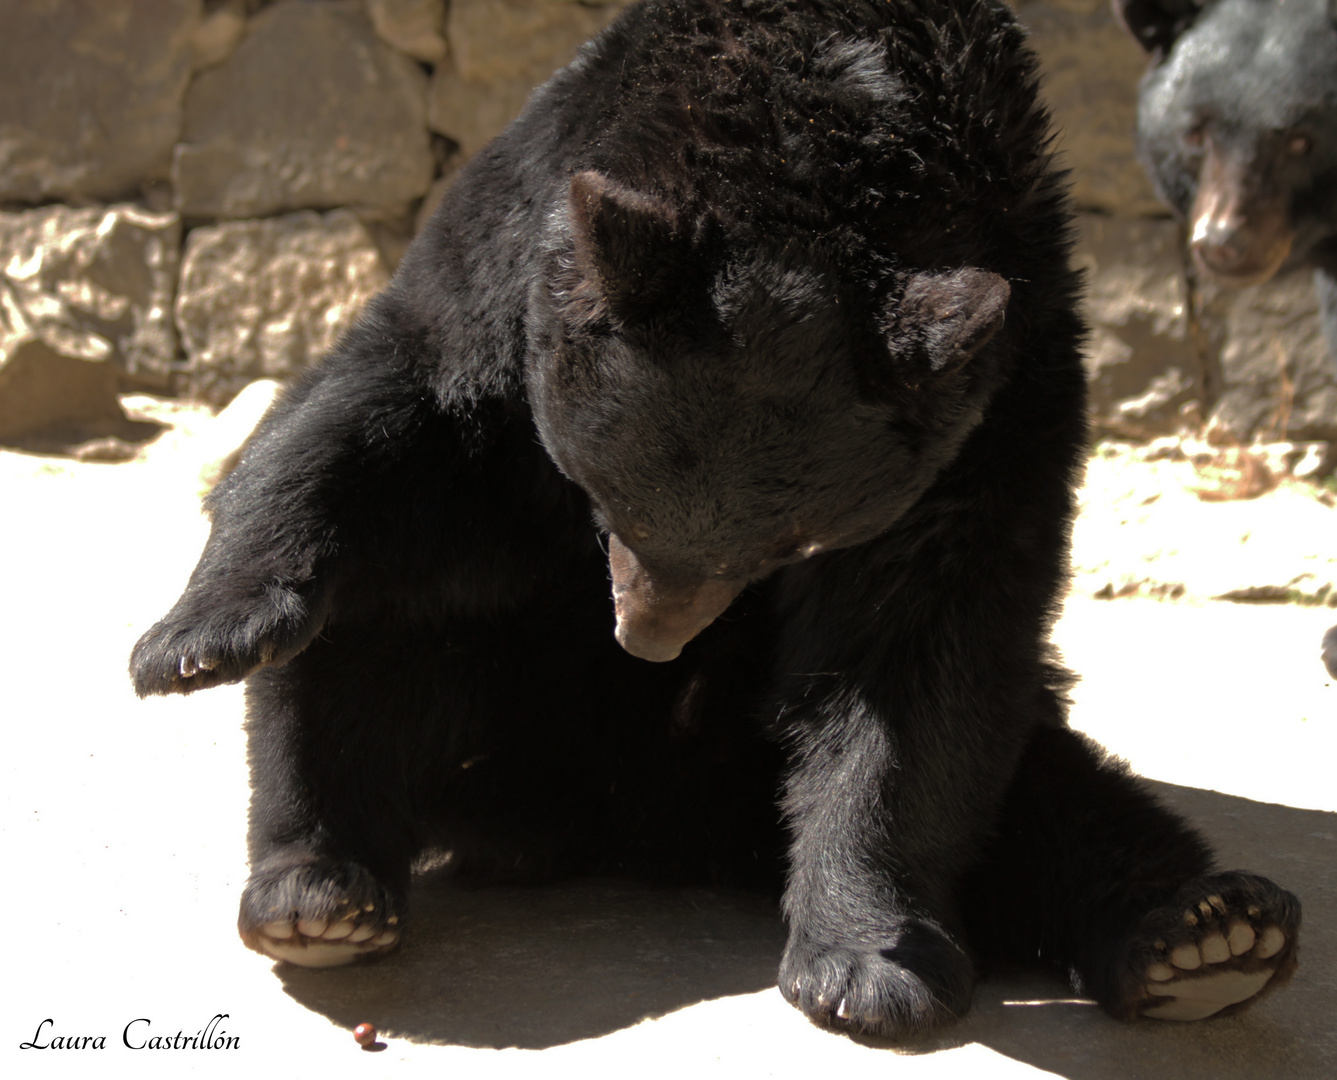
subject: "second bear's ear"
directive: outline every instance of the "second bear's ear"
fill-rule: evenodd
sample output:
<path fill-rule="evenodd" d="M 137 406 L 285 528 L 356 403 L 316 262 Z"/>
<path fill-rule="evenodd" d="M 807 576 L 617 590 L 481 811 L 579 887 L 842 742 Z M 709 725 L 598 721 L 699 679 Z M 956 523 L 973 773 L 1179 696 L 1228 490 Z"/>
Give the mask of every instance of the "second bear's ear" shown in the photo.
<path fill-rule="evenodd" d="M 569 187 L 568 208 L 575 270 L 598 291 L 615 317 L 625 319 L 649 312 L 684 285 L 684 259 L 689 253 L 689 245 L 680 232 L 678 216 L 673 207 L 659 198 L 630 189 L 596 171 L 580 171 L 573 176 Z"/>
<path fill-rule="evenodd" d="M 903 291 L 889 299 L 884 312 L 883 329 L 901 379 L 914 388 L 923 380 L 950 374 L 960 369 L 985 346 L 1003 324 L 1011 288 L 1001 276 L 986 270 L 963 268 L 951 272 L 920 272 L 909 277 Z"/>
<path fill-rule="evenodd" d="M 1196 19 L 1203 9 L 1205 0 L 1111 0 L 1114 13 L 1118 20 L 1148 53 L 1158 58 L 1167 54 L 1177 39 Z"/>

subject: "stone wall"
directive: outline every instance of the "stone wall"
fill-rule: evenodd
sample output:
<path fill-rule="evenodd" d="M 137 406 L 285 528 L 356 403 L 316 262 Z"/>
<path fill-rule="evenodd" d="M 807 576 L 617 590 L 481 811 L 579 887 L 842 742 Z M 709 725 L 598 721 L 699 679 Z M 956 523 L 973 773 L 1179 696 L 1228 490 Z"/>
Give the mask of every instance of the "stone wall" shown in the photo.
<path fill-rule="evenodd" d="M 380 286 L 455 171 L 517 112 L 529 91 L 620 9 L 623 0 L 8 0 L 0 43 L 0 441 L 77 440 L 118 431 L 117 391 L 142 389 L 224 403 L 255 377 L 287 376 L 321 354 Z M 1324 353 L 1307 275 L 1235 293 L 1208 292 L 1187 271 L 1179 227 L 1165 216 L 1133 155 L 1131 134 L 1142 53 L 1114 23 L 1105 0 L 1026 0 L 1017 9 L 1039 50 L 1080 217 L 1080 261 L 1089 271 L 1094 409 L 1101 430 L 1138 438 L 1172 431 L 1189 419 L 1218 418 L 1240 434 L 1337 439 L 1337 370 Z"/>

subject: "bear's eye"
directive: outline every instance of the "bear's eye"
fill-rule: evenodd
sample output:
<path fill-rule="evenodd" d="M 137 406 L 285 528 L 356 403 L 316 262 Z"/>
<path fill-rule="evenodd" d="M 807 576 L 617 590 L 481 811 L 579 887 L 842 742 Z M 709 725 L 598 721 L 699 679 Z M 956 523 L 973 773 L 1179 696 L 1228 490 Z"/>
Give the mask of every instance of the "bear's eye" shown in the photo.
<path fill-rule="evenodd" d="M 1287 151 L 1290 156 L 1297 157 L 1302 157 L 1308 154 L 1312 148 L 1312 140 L 1309 136 L 1301 134 L 1295 134 L 1290 137 L 1287 143 Z"/>
<path fill-rule="evenodd" d="M 1183 143 L 1191 149 L 1199 149 L 1204 145 L 1206 138 L 1205 123 L 1200 122 L 1184 133 L 1183 138 Z"/>

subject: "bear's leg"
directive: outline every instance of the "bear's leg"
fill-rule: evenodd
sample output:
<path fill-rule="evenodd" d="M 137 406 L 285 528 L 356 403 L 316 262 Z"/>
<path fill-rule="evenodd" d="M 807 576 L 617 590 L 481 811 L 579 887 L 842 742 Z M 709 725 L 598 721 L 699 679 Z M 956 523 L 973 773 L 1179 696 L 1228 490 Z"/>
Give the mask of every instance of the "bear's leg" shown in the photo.
<path fill-rule="evenodd" d="M 952 868 L 970 848 L 970 808 L 961 817 L 914 807 L 920 783 L 913 778 L 897 792 L 898 771 L 915 772 L 915 749 L 897 738 L 867 706 L 848 699 L 805 733 L 789 739 L 799 745 L 785 794 L 785 809 L 793 837 L 784 910 L 791 931 L 778 978 L 782 995 L 814 1021 L 836 1029 L 891 1038 L 911 1036 L 956 1019 L 968 1009 L 975 978 L 974 964 L 960 943 L 963 938 L 948 885 Z M 938 873 L 926 851 L 934 847 L 935 831 L 945 873 Z"/>
<path fill-rule="evenodd" d="M 396 947 L 401 936 L 410 868 L 420 843 L 409 810 L 413 801 L 404 779 L 410 772 L 406 751 L 416 724 L 402 715 L 391 739 L 384 712 L 371 708 L 355 688 L 322 685 L 331 667 L 315 647 L 285 667 L 258 673 L 248 682 L 248 746 L 252 791 L 248 845 L 252 870 L 240 904 L 239 932 L 250 949 L 305 967 L 329 967 L 381 954 Z"/>
<path fill-rule="evenodd" d="M 139 639 L 129 665 L 138 695 L 184 693 L 240 680 L 260 666 L 281 664 L 308 646 L 327 618 L 330 599 L 329 554 L 334 545 L 332 476 L 356 476 L 332 431 L 338 420 L 319 404 L 326 388 L 319 385 L 289 389 L 261 422 L 236 468 L 205 499 L 213 522 L 210 537 L 184 593 L 169 613 Z M 305 467 L 315 458 L 323 458 L 313 470 Z"/>
<path fill-rule="evenodd" d="M 329 615 L 340 565 L 356 561 L 349 551 L 366 542 L 357 534 L 396 503 L 411 505 L 413 493 L 426 485 L 424 459 L 448 476 L 455 461 L 467 457 L 460 438 L 424 389 L 383 359 L 395 346 L 370 323 L 360 326 L 320 365 L 307 371 L 281 395 L 249 439 L 235 469 L 222 479 L 205 501 L 213 524 L 207 544 L 184 592 L 170 612 L 139 639 L 129 666 L 139 696 L 189 692 L 239 680 L 259 667 L 282 664 L 302 651 L 319 633 Z"/>
<path fill-rule="evenodd" d="M 1049 544 L 981 547 L 981 556 L 965 559 L 950 545 L 923 545 L 908 553 L 890 536 L 887 550 L 794 567 L 785 577 L 781 611 L 787 614 L 777 667 L 792 674 L 781 686 L 780 736 L 791 752 L 783 806 L 792 837 L 784 909 L 791 931 L 778 982 L 785 997 L 816 1022 L 839 1029 L 891 1038 L 911 1037 L 956 1019 L 968 1009 L 976 975 L 959 906 L 959 882 L 983 857 L 1038 712 L 1046 707 L 1062 718 L 1052 687 L 1065 677 L 1046 663 L 1042 642 L 1047 567 L 1006 562 L 1020 549 L 1048 559 Z M 968 563 L 982 571 L 963 586 L 959 567 Z M 1029 589 L 1009 588 L 1017 580 L 1032 582 Z"/>
<path fill-rule="evenodd" d="M 1033 962 L 1037 957 L 1078 977 L 1082 987 L 1115 1017 L 1189 1020 L 1238 1012 L 1288 980 L 1296 965 L 1299 900 L 1266 878 L 1240 871 L 1216 872 L 1208 844 L 1178 816 L 1160 804 L 1128 769 L 1078 733 L 1057 727 L 1038 731 L 1022 759 L 1000 821 L 998 839 L 984 864 L 968 877 L 963 888 L 963 908 L 977 954 L 1013 962 Z"/>

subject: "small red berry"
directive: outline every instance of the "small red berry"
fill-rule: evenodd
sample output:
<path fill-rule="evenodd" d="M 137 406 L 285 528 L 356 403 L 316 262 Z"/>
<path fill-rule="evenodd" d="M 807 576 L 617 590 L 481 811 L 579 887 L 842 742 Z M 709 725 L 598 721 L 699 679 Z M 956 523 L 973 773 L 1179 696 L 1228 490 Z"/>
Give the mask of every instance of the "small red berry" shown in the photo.
<path fill-rule="evenodd" d="M 374 1024 L 368 1023 L 363 1023 L 356 1026 L 353 1032 L 355 1041 L 361 1046 L 365 1048 L 372 1046 L 377 1041 L 377 1030 Z"/>

